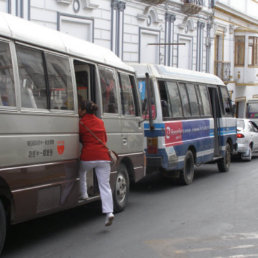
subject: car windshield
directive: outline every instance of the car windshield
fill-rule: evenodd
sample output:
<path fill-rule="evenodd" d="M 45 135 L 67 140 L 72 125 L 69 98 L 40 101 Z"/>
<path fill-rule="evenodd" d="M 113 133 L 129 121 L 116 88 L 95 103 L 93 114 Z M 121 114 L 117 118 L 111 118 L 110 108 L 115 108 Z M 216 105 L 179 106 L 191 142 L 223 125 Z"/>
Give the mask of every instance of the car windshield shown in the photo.
<path fill-rule="evenodd" d="M 258 123 L 253 121 L 252 120 L 252 124 L 258 129 Z"/>
<path fill-rule="evenodd" d="M 244 120 L 237 120 L 237 130 L 242 130 L 246 127 L 245 126 Z"/>
<path fill-rule="evenodd" d="M 258 131 L 258 126 L 256 122 L 252 121 L 250 121 L 254 129 L 254 131 L 258 132 L 256 131 Z"/>

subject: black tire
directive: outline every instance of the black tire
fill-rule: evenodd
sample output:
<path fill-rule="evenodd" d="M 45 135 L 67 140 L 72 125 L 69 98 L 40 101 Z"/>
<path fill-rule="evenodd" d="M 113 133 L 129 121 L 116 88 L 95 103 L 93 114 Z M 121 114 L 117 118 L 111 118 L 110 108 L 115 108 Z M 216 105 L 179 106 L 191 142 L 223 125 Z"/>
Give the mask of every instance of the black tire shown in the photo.
<path fill-rule="evenodd" d="M 245 157 L 242 153 L 241 155 L 241 159 L 243 160 L 250 161 L 252 160 L 252 148 L 249 144 L 249 148 L 248 153 L 250 153 L 246 156 Z"/>
<path fill-rule="evenodd" d="M 180 183 L 184 185 L 188 185 L 191 184 L 194 178 L 194 157 L 192 151 L 188 150 L 185 156 L 184 163 L 184 167 L 180 174 Z"/>
<path fill-rule="evenodd" d="M 224 156 L 221 160 L 220 158 L 217 163 L 219 171 L 222 172 L 228 172 L 230 167 L 231 161 L 231 148 L 228 142 L 226 145 L 226 148 Z"/>
<path fill-rule="evenodd" d="M 118 168 L 117 176 L 116 178 L 115 187 L 113 193 L 114 211 L 116 212 L 120 212 L 125 209 L 126 206 L 128 201 L 128 197 L 130 184 L 128 172 L 128 170 L 125 164 L 121 163 Z"/>
<path fill-rule="evenodd" d="M 6 234 L 6 215 L 4 207 L 1 201 L 0 199 L 0 256 L 4 245 Z"/>

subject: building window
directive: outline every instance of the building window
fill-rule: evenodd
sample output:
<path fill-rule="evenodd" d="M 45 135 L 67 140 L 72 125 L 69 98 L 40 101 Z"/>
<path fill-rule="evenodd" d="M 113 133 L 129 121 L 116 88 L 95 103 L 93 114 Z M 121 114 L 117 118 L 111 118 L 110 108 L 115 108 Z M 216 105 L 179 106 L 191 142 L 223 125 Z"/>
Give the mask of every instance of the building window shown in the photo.
<path fill-rule="evenodd" d="M 177 67 L 180 68 L 192 70 L 193 50 L 193 37 L 189 36 L 182 35 L 178 35 L 178 43 L 181 43 L 180 45 L 178 44 L 177 49 L 178 53 L 177 62 Z"/>
<path fill-rule="evenodd" d="M 253 65 L 251 66 L 258 65 L 258 38 L 256 37 L 249 37 L 248 40 L 248 65 Z"/>
<path fill-rule="evenodd" d="M 58 12 L 57 26 L 57 30 L 73 36 L 90 42 L 94 42 L 94 19 L 83 17 L 79 17 L 67 14 L 59 13 Z"/>
<path fill-rule="evenodd" d="M 244 66 L 245 52 L 245 36 L 236 36 L 235 39 L 235 65 L 238 66 Z"/>
<path fill-rule="evenodd" d="M 160 56 L 160 49 L 159 45 L 160 41 L 160 31 L 153 30 L 141 28 L 139 28 L 139 36 L 140 34 L 139 43 L 139 64 L 140 62 L 144 63 L 159 64 Z"/>

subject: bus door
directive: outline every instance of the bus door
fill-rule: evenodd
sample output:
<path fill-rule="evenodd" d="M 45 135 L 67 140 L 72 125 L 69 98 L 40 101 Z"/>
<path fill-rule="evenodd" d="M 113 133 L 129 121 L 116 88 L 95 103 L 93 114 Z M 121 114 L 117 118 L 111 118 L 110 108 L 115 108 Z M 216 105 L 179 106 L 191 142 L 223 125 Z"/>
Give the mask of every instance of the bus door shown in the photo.
<path fill-rule="evenodd" d="M 74 63 L 75 75 L 77 91 L 78 103 L 79 106 L 80 102 L 85 102 L 90 99 L 96 103 L 97 102 L 96 93 L 96 77 L 95 66 L 81 61 L 75 60 Z M 93 196 L 99 193 L 96 175 L 95 174 L 93 170 L 92 170 L 87 173 L 87 187 L 89 196 Z"/>
<path fill-rule="evenodd" d="M 214 156 L 220 156 L 219 139 L 220 121 L 221 114 L 220 110 L 219 99 L 217 88 L 213 87 L 208 87 L 208 90 L 210 98 L 212 111 L 212 115 L 214 119 Z"/>

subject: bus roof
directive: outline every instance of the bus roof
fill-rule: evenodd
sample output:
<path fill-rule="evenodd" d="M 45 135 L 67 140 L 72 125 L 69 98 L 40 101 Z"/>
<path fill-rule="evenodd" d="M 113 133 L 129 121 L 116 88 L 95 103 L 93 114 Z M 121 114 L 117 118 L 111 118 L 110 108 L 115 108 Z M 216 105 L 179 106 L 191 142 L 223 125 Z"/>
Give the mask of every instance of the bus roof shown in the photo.
<path fill-rule="evenodd" d="M 16 17 L 12 15 L 0 12 L 0 36 L 9 38 L 20 41 L 24 43 L 29 43 L 37 46 L 42 47 L 60 52 L 81 58 L 112 66 L 115 67 L 133 72 L 134 72 L 134 69 L 126 64 L 119 58 L 110 50 L 78 38 L 69 35 L 40 25 L 30 21 L 27 21 L 21 18 Z"/>
<path fill-rule="evenodd" d="M 146 64 L 129 64 L 131 65 L 135 68 L 137 77 L 139 78 L 143 78 L 145 77 L 145 73 L 149 73 L 150 77 L 154 76 L 154 77 L 162 79 L 170 79 L 182 81 L 187 81 L 191 82 L 204 83 L 218 85 L 224 85 L 223 81 L 218 77 L 212 74 L 200 72 L 198 72 L 190 70 L 177 68 L 165 66 L 164 65 Z"/>

